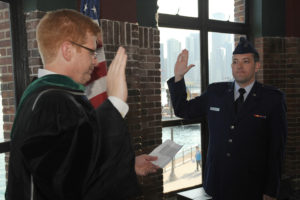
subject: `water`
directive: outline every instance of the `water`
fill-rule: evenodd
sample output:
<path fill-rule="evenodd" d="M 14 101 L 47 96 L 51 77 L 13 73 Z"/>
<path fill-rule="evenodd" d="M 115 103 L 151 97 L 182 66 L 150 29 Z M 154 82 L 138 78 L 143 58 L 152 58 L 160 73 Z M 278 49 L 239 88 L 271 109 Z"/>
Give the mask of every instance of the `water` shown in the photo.
<path fill-rule="evenodd" d="M 4 200 L 5 199 L 4 197 L 6 186 L 6 178 L 5 163 L 5 154 L 3 153 L 1 154 L 0 155 L 0 200 Z"/>
<path fill-rule="evenodd" d="M 192 124 L 194 125 L 189 125 L 173 127 L 169 127 L 163 128 L 162 133 L 162 140 L 163 142 L 168 139 L 171 139 L 172 130 L 173 128 L 173 141 L 177 143 L 178 144 L 183 145 L 182 149 L 176 154 L 175 158 L 182 156 L 182 151 L 188 152 L 189 151 L 190 153 L 191 148 L 195 148 L 195 146 L 197 146 L 201 147 L 201 128 L 200 124 Z"/>

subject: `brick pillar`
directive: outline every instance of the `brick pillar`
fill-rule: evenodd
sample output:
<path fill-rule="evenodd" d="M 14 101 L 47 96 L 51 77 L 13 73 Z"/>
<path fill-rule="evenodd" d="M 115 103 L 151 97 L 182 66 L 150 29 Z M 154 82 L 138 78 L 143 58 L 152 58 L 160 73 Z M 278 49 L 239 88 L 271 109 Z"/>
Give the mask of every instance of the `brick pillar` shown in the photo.
<path fill-rule="evenodd" d="M 300 147 L 300 109 L 300 78 L 300 38 L 290 37 L 263 37 L 255 39 L 255 45 L 261 56 L 261 62 L 262 68 L 258 75 L 258 80 L 266 84 L 272 85 L 283 91 L 286 95 L 287 111 L 288 129 L 288 133 L 286 145 L 285 159 L 283 169 L 283 179 L 287 179 L 289 180 L 294 191 L 300 190 Z"/>
<path fill-rule="evenodd" d="M 1 118 L 3 118 L 3 127 L 1 127 L 1 133 L 3 136 L 5 141 L 10 140 L 10 130 L 11 130 L 15 114 L 15 104 L 14 87 L 12 54 L 11 42 L 10 31 L 10 23 L 9 5 L 6 3 L 0 1 L 0 74 L 1 87 L 2 107 L 2 114 Z M 5 156 L 5 169 L 8 170 L 8 152 Z"/>
<path fill-rule="evenodd" d="M 160 90 L 161 86 L 160 73 L 160 56 L 159 33 L 158 29 L 142 27 L 135 24 L 106 20 L 101 20 L 101 24 L 103 31 L 103 42 L 108 66 L 115 54 L 117 49 L 120 45 L 126 48 L 128 59 L 126 71 L 126 75 L 128 87 L 128 102 L 130 110 L 126 118 L 130 133 L 131 133 L 134 147 L 137 155 L 151 152 L 154 147 L 161 143 L 162 132 L 161 119 L 161 103 Z M 142 188 L 143 194 L 136 199 L 161 199 L 163 190 L 162 172 L 152 175 L 139 178 Z"/>
<path fill-rule="evenodd" d="M 235 0 L 234 3 L 234 21 L 237 22 L 245 22 L 245 0 Z"/>

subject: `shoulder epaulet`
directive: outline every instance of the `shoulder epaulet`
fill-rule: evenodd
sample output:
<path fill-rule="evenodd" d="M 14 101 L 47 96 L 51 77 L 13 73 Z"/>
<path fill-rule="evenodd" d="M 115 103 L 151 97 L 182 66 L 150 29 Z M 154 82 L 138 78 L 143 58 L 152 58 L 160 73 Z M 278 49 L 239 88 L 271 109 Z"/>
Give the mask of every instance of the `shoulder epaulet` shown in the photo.
<path fill-rule="evenodd" d="M 270 85 L 262 84 L 262 88 L 269 92 L 280 95 L 283 95 L 283 92 L 279 89 L 275 87 Z"/>

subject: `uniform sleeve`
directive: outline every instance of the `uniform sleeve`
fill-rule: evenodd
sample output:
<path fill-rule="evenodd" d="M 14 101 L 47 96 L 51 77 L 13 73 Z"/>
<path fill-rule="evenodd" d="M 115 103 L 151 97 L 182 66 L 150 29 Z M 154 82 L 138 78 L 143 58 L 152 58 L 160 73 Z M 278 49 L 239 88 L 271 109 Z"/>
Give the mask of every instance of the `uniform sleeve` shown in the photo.
<path fill-rule="evenodd" d="M 200 96 L 188 101 L 184 79 L 180 81 L 175 83 L 174 81 L 174 77 L 170 79 L 169 79 L 167 83 L 168 83 L 172 104 L 176 116 L 186 119 L 202 118 L 206 116 L 207 110 L 207 92 L 205 92 Z"/>
<path fill-rule="evenodd" d="M 93 128 L 90 121 L 83 111 L 67 97 L 63 95 L 54 93 L 50 93 L 42 96 L 37 103 L 33 111 L 32 116 L 28 123 L 28 136 L 24 138 L 24 141 L 20 148 L 21 154 L 26 165 L 32 175 L 35 188 L 41 196 L 45 195 L 50 199 L 82 199 L 83 194 L 88 176 L 91 170 L 90 168 L 93 156 L 95 145 L 95 138 L 93 134 Z"/>
<path fill-rule="evenodd" d="M 277 103 L 273 105 L 268 121 L 269 139 L 269 145 L 267 178 L 266 183 L 265 190 L 265 194 L 266 194 L 272 197 L 277 197 L 279 190 L 282 166 L 284 154 L 284 150 L 287 132 L 286 108 L 285 99 L 283 93 L 278 99 Z"/>

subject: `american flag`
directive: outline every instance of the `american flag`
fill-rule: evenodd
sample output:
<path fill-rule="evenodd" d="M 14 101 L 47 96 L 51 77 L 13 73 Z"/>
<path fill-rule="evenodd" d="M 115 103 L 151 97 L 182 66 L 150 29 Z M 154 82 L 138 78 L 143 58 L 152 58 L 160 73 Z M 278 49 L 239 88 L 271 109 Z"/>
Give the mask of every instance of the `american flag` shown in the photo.
<path fill-rule="evenodd" d="M 96 108 L 102 104 L 107 98 L 106 87 L 106 81 L 107 67 L 105 59 L 105 55 L 103 46 L 102 41 L 98 41 L 97 52 L 98 50 L 98 56 L 97 58 L 98 62 L 97 67 L 95 67 L 93 72 L 91 76 L 91 80 L 86 84 L 86 92 L 87 96 L 94 108 Z M 99 23 L 100 13 L 100 0 L 81 0 L 81 4 L 80 11 L 83 14 L 92 18 L 96 23 L 101 24 Z"/>

